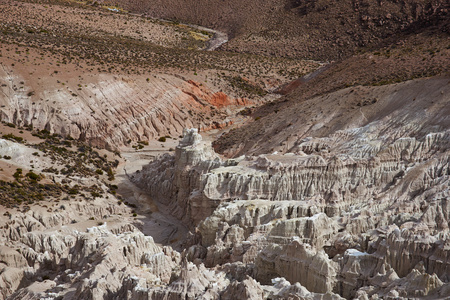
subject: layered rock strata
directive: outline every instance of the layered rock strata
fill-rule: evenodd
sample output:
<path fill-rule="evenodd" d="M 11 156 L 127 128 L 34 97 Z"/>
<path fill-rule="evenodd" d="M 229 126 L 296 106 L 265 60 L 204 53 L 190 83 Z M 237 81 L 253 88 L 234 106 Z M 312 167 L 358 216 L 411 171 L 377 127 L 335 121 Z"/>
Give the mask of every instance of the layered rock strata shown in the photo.
<path fill-rule="evenodd" d="M 57 80 L 52 77 L 40 78 L 37 83 L 35 78 L 29 80 L 13 68 L 3 67 L 0 71 L 1 92 L 0 99 L 0 121 L 14 123 L 19 126 L 30 125 L 37 129 L 45 129 L 53 133 L 69 136 L 86 141 L 95 146 L 115 149 L 120 146 L 127 145 L 132 141 L 155 139 L 161 136 L 179 136 L 185 126 L 209 130 L 229 126 L 232 122 L 223 110 L 224 107 L 248 104 L 248 100 L 241 98 L 232 98 L 220 91 L 214 91 L 196 82 L 171 75 L 160 74 L 147 78 L 140 76 L 122 76 L 106 74 L 86 74 L 86 81 L 73 79 L 57 84 Z"/>
<path fill-rule="evenodd" d="M 148 193 L 164 211 L 168 211 L 191 230 L 178 252 L 167 246 L 156 245 L 151 237 L 144 236 L 137 228 L 138 222 L 130 218 L 124 223 L 120 214 L 130 213 L 129 208 L 112 203 L 105 198 L 90 202 L 72 202 L 46 215 L 39 208 L 2 215 L 0 233 L 3 246 L 0 250 L 0 284 L 3 298 L 72 297 L 87 299 L 226 299 L 241 296 L 247 299 L 351 299 L 450 298 L 449 190 L 450 174 L 450 132 L 441 119 L 433 132 L 423 134 L 420 123 L 402 123 L 400 115 L 377 119 L 362 127 L 351 127 L 323 137 L 307 137 L 294 146 L 295 152 L 224 159 L 214 152 L 194 128 L 186 130 L 174 155 L 164 155 L 130 176 L 131 180 Z M 13 142 L 3 142 L 1 146 L 17 165 L 31 152 Z M 104 224 L 90 220 L 90 216 L 103 220 Z"/>

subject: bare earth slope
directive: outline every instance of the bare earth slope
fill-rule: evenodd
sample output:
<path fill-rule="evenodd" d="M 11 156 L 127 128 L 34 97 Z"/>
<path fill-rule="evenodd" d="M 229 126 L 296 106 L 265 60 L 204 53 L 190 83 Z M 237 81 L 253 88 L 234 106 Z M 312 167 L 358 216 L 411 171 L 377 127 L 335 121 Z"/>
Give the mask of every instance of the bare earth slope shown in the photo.
<path fill-rule="evenodd" d="M 354 127 L 362 127 L 381 122 L 386 124 L 385 130 L 379 130 L 380 134 L 395 133 L 395 138 L 406 137 L 413 137 L 422 138 L 428 133 L 439 131 L 449 127 L 449 77 L 436 77 L 438 78 L 420 79 L 392 85 L 378 86 L 356 86 L 297 102 L 287 102 L 270 105 L 264 108 L 267 112 L 271 108 L 271 113 L 259 117 L 245 127 L 234 130 L 222 136 L 215 144 L 215 148 L 229 155 L 238 156 L 242 154 L 255 154 L 270 153 L 275 151 L 284 152 L 294 152 L 298 150 L 298 145 L 307 138 L 323 138 Z M 398 127 L 406 124 L 411 125 L 406 129 L 397 132 Z M 382 140 L 388 139 L 388 135 L 378 137 Z"/>
<path fill-rule="evenodd" d="M 234 99 L 221 92 L 214 92 L 196 82 L 165 74 L 154 74 L 147 81 L 146 77 L 135 75 L 119 75 L 72 72 L 81 76 L 73 77 L 69 74 L 41 74 L 39 78 L 18 72 L 13 68 L 4 66 L 0 71 L 2 97 L 0 97 L 2 120 L 8 122 L 15 123 L 20 126 L 29 125 L 74 138 L 84 140 L 97 147 L 114 149 L 128 144 L 132 141 L 146 141 L 163 136 L 178 136 L 185 126 L 207 129 L 218 128 L 229 125 L 230 121 L 221 109 L 226 106 L 247 104 L 251 101 L 244 99 Z"/>
<path fill-rule="evenodd" d="M 194 27 L 144 18 L 80 4 L 69 1 L 53 2 L 46 4 L 15 1 L 2 1 L 0 6 L 4 12 L 1 16 L 0 46 L 2 53 L 0 72 L 0 120 L 21 126 L 25 125 L 87 141 L 92 145 L 114 149 L 128 144 L 132 141 L 146 141 L 163 136 L 179 136 L 185 126 L 207 130 L 227 126 L 232 123 L 225 111 L 239 106 L 263 102 L 262 96 L 282 83 L 309 72 L 317 67 L 319 63 L 257 56 L 203 51 L 211 35 Z"/>
<path fill-rule="evenodd" d="M 284 142 L 288 134 L 297 133 L 297 138 L 290 137 L 290 144 L 307 136 L 313 136 L 317 133 L 324 134 L 332 132 L 325 129 L 309 128 L 315 125 L 318 119 L 331 130 L 339 129 L 339 123 L 347 124 L 348 119 L 362 116 L 361 112 L 369 114 L 377 112 L 377 107 L 381 107 L 377 101 L 383 97 L 390 97 L 396 95 L 397 88 L 384 90 L 377 87 L 412 79 L 440 75 L 448 77 L 450 70 L 450 50 L 448 46 L 450 37 L 447 33 L 443 33 L 436 28 L 429 28 L 414 34 L 409 35 L 396 44 L 380 48 L 376 50 L 353 55 L 343 60 L 335 62 L 320 70 L 313 76 L 298 80 L 279 89 L 280 94 L 288 94 L 279 100 L 266 104 L 253 111 L 254 122 L 248 124 L 244 127 L 224 135 L 215 143 L 215 149 L 221 153 L 227 152 L 231 156 L 248 151 L 262 153 L 273 149 L 284 149 L 276 143 Z M 434 101 L 429 98 L 429 94 L 423 93 L 425 86 L 431 94 L 436 91 L 425 82 L 418 84 L 416 89 L 414 85 L 403 88 L 403 96 L 400 91 L 397 96 L 404 101 L 405 106 L 393 107 L 392 109 L 404 110 L 415 109 L 414 103 L 407 105 L 408 101 L 420 95 L 424 102 Z M 361 125 L 369 123 L 369 119 L 362 117 L 359 121 Z M 257 143 L 265 146 L 258 152 L 260 145 L 251 150 Z M 447 84 L 444 79 L 439 85 L 443 87 Z"/>
<path fill-rule="evenodd" d="M 224 47 L 231 50 L 278 56 L 286 56 L 327 60 L 345 57 L 362 47 L 371 47 L 388 37 L 404 34 L 431 25 L 448 23 L 449 4 L 445 1 L 414 0 L 402 1 L 377 1 L 359 0 L 331 1 L 323 0 L 305 1 L 287 0 L 241 1 L 237 0 L 227 1 L 170 1 L 122 0 L 113 2 L 129 10 L 157 17 L 172 19 L 198 24 L 227 31 L 232 38 Z M 105 0 L 104 3 L 111 3 Z"/>

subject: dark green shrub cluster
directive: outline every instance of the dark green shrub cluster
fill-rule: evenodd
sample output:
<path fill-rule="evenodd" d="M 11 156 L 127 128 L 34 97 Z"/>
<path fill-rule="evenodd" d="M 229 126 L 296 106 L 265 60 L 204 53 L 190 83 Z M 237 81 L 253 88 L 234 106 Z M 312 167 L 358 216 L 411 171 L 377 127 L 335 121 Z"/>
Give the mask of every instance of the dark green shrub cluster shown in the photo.
<path fill-rule="evenodd" d="M 49 157 L 60 165 L 65 167 L 59 171 L 53 167 L 45 169 L 42 171 L 58 174 L 88 176 L 102 175 L 103 173 L 107 173 L 109 178 L 114 178 L 114 174 L 113 169 L 118 166 L 119 160 L 108 161 L 107 157 L 98 155 L 100 154 L 89 146 L 80 141 L 73 140 L 72 137 L 64 138 L 56 134 L 50 134 L 50 132 L 46 130 L 42 130 L 31 133 L 34 135 L 46 140 L 39 144 L 32 146 L 44 152 L 44 156 Z M 74 145 L 77 149 L 75 150 L 71 150 Z"/>
<path fill-rule="evenodd" d="M 17 170 L 16 173 L 17 181 L 12 182 L 8 182 L 0 180 L 0 205 L 10 208 L 16 205 L 27 204 L 33 204 L 35 201 L 55 199 L 59 199 L 64 192 L 64 188 L 57 184 L 41 184 L 36 180 L 34 180 L 35 176 L 27 173 L 25 177 L 22 176 L 22 171 Z"/>
<path fill-rule="evenodd" d="M 42 178 L 39 175 L 31 171 L 29 172 L 25 175 L 25 176 L 32 180 L 37 181 L 38 181 Z"/>
<path fill-rule="evenodd" d="M 2 136 L 2 138 L 15 141 L 20 143 L 23 142 L 23 138 L 21 137 L 16 136 L 11 133 L 7 134 L 6 134 Z"/>

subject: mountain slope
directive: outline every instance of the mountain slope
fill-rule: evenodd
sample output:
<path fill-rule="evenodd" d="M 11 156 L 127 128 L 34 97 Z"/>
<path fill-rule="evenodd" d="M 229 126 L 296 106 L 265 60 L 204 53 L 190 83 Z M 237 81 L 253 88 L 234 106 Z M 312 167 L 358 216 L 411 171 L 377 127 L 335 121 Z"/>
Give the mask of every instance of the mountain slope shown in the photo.
<path fill-rule="evenodd" d="M 329 60 L 346 57 L 362 47 L 371 47 L 394 35 L 402 35 L 431 25 L 448 26 L 444 29 L 448 32 L 449 8 L 448 1 L 415 0 L 397 1 L 393 0 L 383 1 L 354 0 L 334 1 L 320 0 L 308 1 L 286 0 L 241 1 L 237 0 L 227 1 L 171 1 L 121 0 L 116 3 L 128 10 L 157 17 L 198 24 L 226 31 L 233 38 L 223 48 L 232 51 L 258 53 L 275 56 L 285 56 Z"/>

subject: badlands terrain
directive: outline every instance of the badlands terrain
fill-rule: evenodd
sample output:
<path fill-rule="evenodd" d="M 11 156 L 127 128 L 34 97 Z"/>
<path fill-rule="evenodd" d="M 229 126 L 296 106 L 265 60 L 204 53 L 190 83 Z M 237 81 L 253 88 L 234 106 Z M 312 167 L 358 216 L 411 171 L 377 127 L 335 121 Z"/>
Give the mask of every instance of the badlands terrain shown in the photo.
<path fill-rule="evenodd" d="M 318 1 L 173 1 L 121 0 L 115 1 L 27 0 L 0 0 L 0 299 L 450 299 L 450 6 L 443 0 Z"/>

